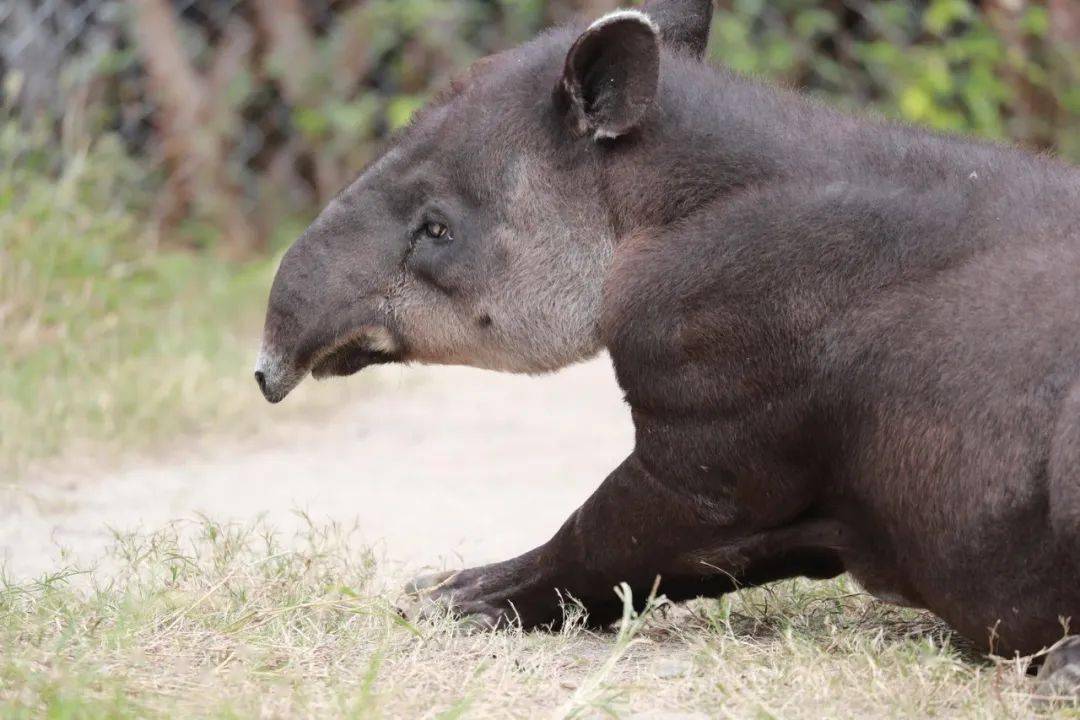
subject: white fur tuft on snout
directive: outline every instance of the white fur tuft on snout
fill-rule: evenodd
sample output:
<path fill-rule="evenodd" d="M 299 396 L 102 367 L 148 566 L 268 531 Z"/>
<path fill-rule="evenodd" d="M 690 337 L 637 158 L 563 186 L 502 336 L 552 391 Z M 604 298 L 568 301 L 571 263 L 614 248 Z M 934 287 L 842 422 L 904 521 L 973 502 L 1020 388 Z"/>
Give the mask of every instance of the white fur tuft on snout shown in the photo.
<path fill-rule="evenodd" d="M 263 375 L 262 383 L 264 386 L 263 390 L 268 400 L 275 403 L 280 401 L 300 383 L 306 373 L 300 373 L 276 352 L 270 351 L 264 346 L 261 350 L 255 366 L 255 372 Z"/>
<path fill-rule="evenodd" d="M 285 366 L 283 360 L 277 355 L 268 351 L 264 346 L 261 350 L 256 360 L 254 370 L 257 372 L 261 372 L 268 376 L 281 374 Z"/>
<path fill-rule="evenodd" d="M 622 9 L 606 14 L 598 19 L 590 25 L 589 30 L 593 30 L 598 29 L 612 23 L 624 20 L 636 20 L 649 28 L 654 34 L 659 35 L 660 31 L 659 27 L 648 15 L 640 11 L 631 9 Z"/>

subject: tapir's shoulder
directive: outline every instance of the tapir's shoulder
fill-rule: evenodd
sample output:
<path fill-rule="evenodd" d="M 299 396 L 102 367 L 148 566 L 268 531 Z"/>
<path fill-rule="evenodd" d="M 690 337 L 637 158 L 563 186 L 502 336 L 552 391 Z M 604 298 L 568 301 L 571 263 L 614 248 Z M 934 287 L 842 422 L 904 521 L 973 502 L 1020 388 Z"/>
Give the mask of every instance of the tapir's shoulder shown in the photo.
<path fill-rule="evenodd" d="M 602 339 L 613 356 L 674 362 L 705 355 L 715 358 L 764 350 L 785 342 L 805 344 L 823 322 L 849 304 L 866 302 L 874 293 L 963 261 L 984 238 L 966 228 L 975 207 L 971 194 L 961 183 L 939 184 L 933 193 L 874 178 L 796 178 L 742 189 L 715 199 L 688 217 L 663 227 L 638 230 L 620 239 L 604 289 L 601 322 Z"/>

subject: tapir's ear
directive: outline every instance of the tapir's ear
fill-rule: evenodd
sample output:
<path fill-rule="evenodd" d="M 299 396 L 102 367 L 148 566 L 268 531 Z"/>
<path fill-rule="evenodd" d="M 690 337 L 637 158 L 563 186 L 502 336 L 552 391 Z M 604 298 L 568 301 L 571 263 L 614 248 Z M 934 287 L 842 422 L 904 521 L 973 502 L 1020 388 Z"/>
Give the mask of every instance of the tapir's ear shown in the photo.
<path fill-rule="evenodd" d="M 590 134 L 596 139 L 613 139 L 625 134 L 638 125 L 656 96 L 659 72 L 659 28 L 644 12 L 624 10 L 608 14 L 595 22 L 576 40 L 568 53 L 557 95 L 566 112 L 572 132 L 579 136 Z"/>
<path fill-rule="evenodd" d="M 707 45 L 713 12 L 713 0 L 649 0 L 641 9 L 659 26 L 664 46 L 675 52 L 681 52 L 699 58 L 703 56 Z"/>

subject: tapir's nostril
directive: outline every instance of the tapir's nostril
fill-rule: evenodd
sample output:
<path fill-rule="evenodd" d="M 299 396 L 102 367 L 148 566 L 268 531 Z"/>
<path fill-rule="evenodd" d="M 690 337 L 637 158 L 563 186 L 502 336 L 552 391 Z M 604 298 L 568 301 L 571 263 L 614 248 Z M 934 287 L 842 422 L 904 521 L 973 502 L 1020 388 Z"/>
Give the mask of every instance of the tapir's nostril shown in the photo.
<path fill-rule="evenodd" d="M 255 371 L 254 375 L 257 383 L 260 389 L 265 396 L 266 393 L 266 381 L 265 374 L 261 371 Z"/>

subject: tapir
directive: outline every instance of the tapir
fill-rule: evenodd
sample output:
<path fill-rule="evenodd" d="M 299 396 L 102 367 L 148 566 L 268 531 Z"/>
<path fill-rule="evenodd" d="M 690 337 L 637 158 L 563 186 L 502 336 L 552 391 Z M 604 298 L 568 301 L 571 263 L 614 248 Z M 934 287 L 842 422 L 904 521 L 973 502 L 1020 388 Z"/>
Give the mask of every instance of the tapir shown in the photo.
<path fill-rule="evenodd" d="M 305 377 L 346 376 L 377 363 L 459 364 L 515 373 L 547 373 L 607 350 L 636 428 L 633 451 L 544 545 L 510 560 L 419 580 L 413 588 L 462 617 L 531 628 L 558 625 L 567 597 L 583 605 L 592 623 L 610 623 L 622 609 L 613 587 L 624 582 L 642 599 L 654 584 L 672 601 L 716 595 L 789 577 L 830 578 L 846 571 L 869 593 L 889 602 L 929 609 L 985 651 L 1009 655 L 1055 647 L 1046 667 L 1080 678 L 1080 641 L 1066 637 L 1080 622 L 1080 169 L 1068 162 L 1008 146 L 851 114 L 703 62 L 712 13 L 710 0 L 653 0 L 641 6 L 547 31 L 526 44 L 479 61 L 441 91 L 327 207 L 284 255 L 271 289 L 256 379 L 267 400 L 278 403 Z"/>

